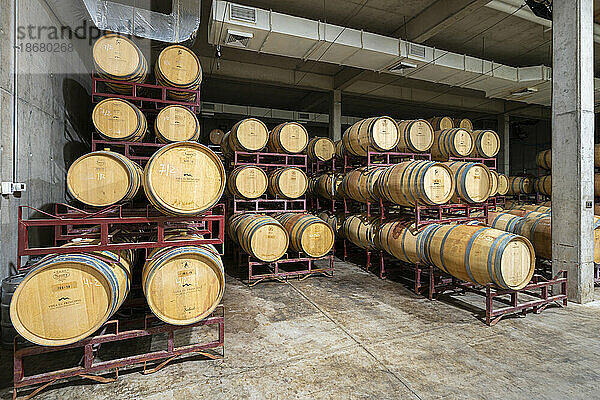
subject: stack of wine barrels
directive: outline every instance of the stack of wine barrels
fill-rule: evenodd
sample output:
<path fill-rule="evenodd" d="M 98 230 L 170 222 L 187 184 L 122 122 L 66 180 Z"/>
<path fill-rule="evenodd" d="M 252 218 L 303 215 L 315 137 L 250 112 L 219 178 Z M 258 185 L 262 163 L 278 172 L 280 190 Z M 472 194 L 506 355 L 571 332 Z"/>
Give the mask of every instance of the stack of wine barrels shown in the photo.
<path fill-rule="evenodd" d="M 246 253 L 263 262 L 273 262 L 281 258 L 287 252 L 289 241 L 289 236 L 286 229 L 275 219 L 269 216 L 264 215 L 247 213 L 248 214 L 238 214 L 231 217 L 228 223 L 228 233 L 231 239 L 241 247 Z"/>
<path fill-rule="evenodd" d="M 455 186 L 455 181 L 453 172 L 447 165 L 435 162 L 414 160 L 400 163 L 389 167 L 381 173 L 377 181 L 377 192 L 383 199 L 396 204 L 412 207 L 417 204 L 424 205 L 435 205 L 447 203 L 454 196 Z"/>
<path fill-rule="evenodd" d="M 345 151 L 352 155 L 357 156 L 366 157 L 369 151 L 385 152 L 395 149 L 398 144 L 400 137 L 399 127 L 395 120 L 386 116 L 381 117 L 375 117 L 362 120 L 356 123 L 344 132 L 342 140 Z"/>
<path fill-rule="evenodd" d="M 445 163 L 453 172 L 456 185 L 456 189 L 451 201 L 458 204 L 459 199 L 469 203 L 481 203 L 486 201 L 492 194 L 493 185 L 492 182 L 493 178 L 489 169 L 483 164 L 479 163 L 453 161 Z"/>
<path fill-rule="evenodd" d="M 228 192 L 233 195 L 246 199 L 255 199 L 260 197 L 267 192 L 268 184 L 268 178 L 264 170 L 259 167 L 251 165 L 243 165 L 234 169 L 230 174 L 227 183 Z"/>
<path fill-rule="evenodd" d="M 498 135 L 495 131 L 489 130 L 476 130 L 472 132 L 474 143 L 473 150 L 471 154 L 472 157 L 483 158 L 494 158 L 498 153 L 500 149 L 500 139 Z"/>
<path fill-rule="evenodd" d="M 180 45 L 171 45 L 162 50 L 157 59 L 154 70 L 157 83 L 161 85 L 181 89 L 197 91 L 202 80 L 202 69 L 199 61 L 196 55 L 189 49 Z M 167 90 L 167 96 L 172 99 L 180 101 L 194 101 L 196 98 L 196 92 Z"/>
<path fill-rule="evenodd" d="M 143 175 L 143 184 L 146 195 L 151 204 L 164 213 L 177 216 L 196 215 L 204 212 L 215 206 L 220 199 L 224 191 L 226 182 L 225 172 L 222 162 L 214 152 L 207 147 L 196 142 L 180 142 L 166 145 L 152 155 L 145 167 Z"/>
<path fill-rule="evenodd" d="M 407 120 L 398 122 L 399 130 L 399 141 L 397 147 L 397 152 L 412 152 L 419 153 L 428 151 L 432 147 L 434 139 L 434 129 L 428 121 L 420 119 L 415 120 Z"/>
<path fill-rule="evenodd" d="M 94 44 L 92 52 L 95 68 L 100 78 L 124 82 L 123 84 L 117 83 L 107 83 L 107 86 L 116 92 L 131 95 L 133 92 L 131 83 L 143 83 L 148 73 L 148 63 L 141 51 L 132 41 L 125 37 L 115 34 L 108 34 L 99 38 Z"/>
<path fill-rule="evenodd" d="M 136 106 L 125 100 L 114 98 L 108 98 L 101 101 L 95 106 L 92 114 L 92 118 L 94 126 L 99 135 L 106 140 L 113 141 L 120 141 L 137 142 L 142 140 L 146 134 L 148 129 L 147 119 L 144 115 Z"/>
<path fill-rule="evenodd" d="M 552 192 L 552 188 L 551 175 L 547 175 L 542 177 L 541 177 L 534 180 L 534 186 L 535 192 L 539 193 L 540 194 L 550 196 Z"/>
<path fill-rule="evenodd" d="M 142 181 L 142 171 L 140 167 L 123 155 L 109 151 L 96 151 L 82 156 L 71 165 L 67 173 L 67 189 L 69 194 L 77 200 L 87 205 L 97 207 L 104 207 L 119 203 L 127 202 L 135 198 L 140 188 Z"/>
<path fill-rule="evenodd" d="M 375 243 L 374 238 L 379 226 L 379 219 L 376 217 L 370 217 L 365 214 L 348 215 L 344 220 L 339 233 L 346 239 L 358 247 L 365 249 L 375 249 Z"/>
<path fill-rule="evenodd" d="M 435 117 L 429 120 L 429 122 L 432 126 L 434 130 L 435 131 L 439 131 L 444 130 L 451 129 L 455 128 L 454 122 L 452 118 L 450 117 L 445 116 L 443 117 Z"/>
<path fill-rule="evenodd" d="M 184 141 L 197 141 L 200 136 L 200 124 L 195 114 L 191 112 L 189 108 L 178 105 L 170 105 L 160 110 L 154 122 L 154 131 L 157 139 L 162 143 L 170 143 Z"/>
<path fill-rule="evenodd" d="M 295 213 L 281 213 L 274 216 L 284 227 L 289 235 L 290 247 L 294 250 L 316 258 L 322 257 L 328 254 L 333 247 L 335 238 L 335 233 L 331 226 L 318 217 L 309 214 Z"/>
<path fill-rule="evenodd" d="M 343 193 L 340 188 L 344 175 L 333 172 L 329 172 L 324 174 L 311 178 L 310 191 L 312 195 L 324 198 L 331 200 L 343 197 Z"/>
<path fill-rule="evenodd" d="M 308 188 L 308 178 L 304 171 L 296 167 L 283 167 L 275 170 L 269 176 L 268 190 L 271 195 L 286 199 L 296 199 L 304 195 Z"/>
<path fill-rule="evenodd" d="M 455 128 L 451 129 L 447 129 L 435 132 L 434 143 L 431 150 L 433 160 L 446 161 L 451 157 L 458 157 L 462 158 L 467 157 L 472 153 L 474 147 L 473 138 L 470 131 L 460 128 Z"/>
<path fill-rule="evenodd" d="M 331 160 L 335 155 L 336 148 L 332 140 L 328 138 L 324 137 L 315 137 L 310 140 L 308 144 L 306 152 L 309 160 L 314 161 L 319 161 L 323 162 Z"/>
<path fill-rule="evenodd" d="M 305 127 L 299 123 L 295 122 L 286 122 L 277 126 L 271 130 L 268 142 L 268 148 L 270 152 L 277 153 L 297 154 L 305 151 L 309 141 L 309 136 Z"/>
<path fill-rule="evenodd" d="M 514 196 L 522 194 L 531 194 L 533 191 L 533 186 L 530 178 L 526 177 L 508 177 L 509 185 L 507 193 L 508 195 L 512 195 Z"/>
<path fill-rule="evenodd" d="M 186 325 L 196 323 L 211 314 L 219 303 L 223 295 L 225 286 L 224 269 L 221 257 L 213 245 L 202 245 L 200 246 L 166 247 L 153 250 L 144 264 L 142 274 L 142 287 L 151 311 L 161 320 L 171 325 Z M 171 235 L 165 240 L 189 240 L 202 238 L 194 235 Z"/>
<path fill-rule="evenodd" d="M 386 169 L 386 167 L 360 167 L 345 174 L 341 184 L 341 191 L 345 197 L 362 203 L 368 203 L 376 201 L 380 199 L 380 196 L 377 191 L 377 183 L 380 176 Z"/>
<path fill-rule="evenodd" d="M 97 253 L 67 254 L 46 256 L 30 270 L 13 294 L 10 310 L 11 321 L 19 334 L 32 343 L 47 346 L 60 346 L 74 343 L 94 333 L 113 315 L 122 304 L 130 290 L 130 283 L 132 254 L 122 251 L 118 254 L 106 251 Z"/>

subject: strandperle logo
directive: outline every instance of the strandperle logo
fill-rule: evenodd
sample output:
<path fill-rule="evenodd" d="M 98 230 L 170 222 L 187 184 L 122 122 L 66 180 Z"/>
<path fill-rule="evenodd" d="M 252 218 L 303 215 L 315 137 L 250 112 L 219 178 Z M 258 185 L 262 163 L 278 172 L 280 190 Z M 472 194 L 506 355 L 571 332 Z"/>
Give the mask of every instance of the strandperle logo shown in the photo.
<path fill-rule="evenodd" d="M 26 26 L 18 26 L 17 31 L 17 39 L 21 41 L 33 41 L 37 42 L 50 41 L 70 40 L 77 39 L 82 40 L 87 39 L 90 46 L 95 40 L 102 36 L 103 32 L 95 26 L 84 19 L 79 26 L 74 27 L 70 26 L 51 26 L 35 25 L 31 24 Z M 113 31 L 118 32 L 127 31 L 131 31 L 131 27 L 126 25 L 113 27 Z M 136 33 L 139 37 L 144 31 L 142 26 L 136 27 Z M 122 35 L 128 37 L 132 35 Z"/>

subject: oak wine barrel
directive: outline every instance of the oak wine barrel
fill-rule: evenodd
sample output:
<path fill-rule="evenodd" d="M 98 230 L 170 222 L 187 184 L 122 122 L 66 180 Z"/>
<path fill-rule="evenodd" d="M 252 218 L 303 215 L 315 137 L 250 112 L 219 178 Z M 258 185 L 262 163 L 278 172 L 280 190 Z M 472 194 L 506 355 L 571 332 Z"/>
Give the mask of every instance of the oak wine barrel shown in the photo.
<path fill-rule="evenodd" d="M 407 120 L 398 122 L 399 130 L 399 141 L 397 147 L 397 152 L 426 152 L 432 147 L 434 138 L 434 129 L 428 121 L 421 119 L 415 120 Z"/>
<path fill-rule="evenodd" d="M 499 175 L 495 170 L 489 169 L 491 180 L 491 188 L 490 197 L 492 197 L 498 195 Z"/>
<path fill-rule="evenodd" d="M 332 172 L 329 172 L 313 178 L 313 186 L 311 191 L 314 196 L 317 196 L 331 200 L 342 197 L 341 195 L 342 193 L 340 187 L 343 180 L 343 176 L 344 175 Z"/>
<path fill-rule="evenodd" d="M 552 190 L 551 174 L 534 179 L 534 188 L 535 192 L 544 195 L 551 196 Z M 596 187 L 598 185 L 595 185 L 595 189 Z"/>
<path fill-rule="evenodd" d="M 259 260 L 266 262 L 273 262 L 281 258 L 287 251 L 289 242 L 287 230 L 275 219 L 265 215 L 246 213 L 248 214 L 238 214 L 234 216 L 229 220 L 228 231 L 230 238 L 236 243 L 248 254 Z"/>
<path fill-rule="evenodd" d="M 369 217 L 365 214 L 359 214 L 355 215 L 351 215 L 346 217 L 342 225 L 341 232 L 342 236 L 358 247 L 365 249 L 374 249 L 375 247 L 374 237 L 379 225 L 379 219 L 376 217 Z"/>
<path fill-rule="evenodd" d="M 345 151 L 344 147 L 343 142 L 342 140 L 339 140 L 334 143 L 334 150 L 335 148 L 334 154 L 336 159 L 343 160 L 345 155 Z"/>
<path fill-rule="evenodd" d="M 494 158 L 498 153 L 500 149 L 500 139 L 498 135 L 495 131 L 491 130 L 476 130 L 471 132 L 474 140 L 474 147 L 471 156 L 481 158 Z"/>
<path fill-rule="evenodd" d="M 166 145 L 152 155 L 145 167 L 143 175 L 143 185 L 147 198 L 156 208 L 164 213 L 178 216 L 195 215 L 206 211 L 216 205 L 224 191 L 226 182 L 225 171 L 222 163 L 218 156 L 207 147 L 196 142 L 179 142 Z"/>
<path fill-rule="evenodd" d="M 162 50 L 159 55 L 154 68 L 155 77 L 158 84 L 179 89 L 183 89 L 197 91 L 202 80 L 202 69 L 198 57 L 189 49 L 180 45 L 170 45 Z M 196 100 L 196 92 L 167 90 L 167 96 L 174 100 L 191 102 Z"/>
<path fill-rule="evenodd" d="M 457 203 L 460 199 L 468 203 L 478 203 L 485 202 L 491 194 L 492 190 L 492 179 L 490 171 L 484 164 L 480 163 L 452 161 L 445 163 L 453 172 L 456 185 L 456 189 L 455 193 L 452 197 L 452 202 Z"/>
<path fill-rule="evenodd" d="M 345 150 L 350 154 L 357 156 L 367 156 L 368 151 L 376 151 L 383 152 L 393 150 L 398 144 L 400 134 L 398 125 L 395 120 L 386 116 L 381 117 L 375 117 L 362 120 L 356 123 L 345 131 L 342 139 Z"/>
<path fill-rule="evenodd" d="M 470 131 L 460 128 L 454 128 L 435 132 L 434 137 L 434 143 L 431 149 L 432 159 L 440 161 L 447 161 L 451 157 L 467 157 L 473 152 L 473 138 Z"/>
<path fill-rule="evenodd" d="M 233 195 L 241 197 L 245 199 L 255 199 L 260 197 L 267 192 L 268 184 L 268 178 L 264 170 L 259 167 L 252 165 L 243 165 L 234 169 L 230 174 L 227 183 L 228 192 Z"/>
<path fill-rule="evenodd" d="M 466 118 L 456 118 L 458 119 L 454 119 L 454 127 L 459 128 L 467 129 L 472 131 L 473 129 L 473 124 L 471 120 Z"/>
<path fill-rule="evenodd" d="M 141 51 L 132 41 L 125 37 L 115 34 L 107 34 L 97 39 L 92 50 L 93 59 L 95 68 L 99 76 L 104 79 L 120 81 L 124 83 L 105 83 L 109 88 L 118 93 L 131 95 L 133 92 L 132 85 L 126 83 L 143 83 L 147 76 L 149 70 L 147 61 Z"/>
<path fill-rule="evenodd" d="M 94 108 L 92 115 L 92 120 L 95 128 L 99 135 L 106 140 L 111 141 L 122 141 L 137 142 L 142 141 L 148 130 L 147 120 L 143 113 L 134 105 L 128 101 L 117 98 L 108 98 L 99 102 Z"/>
<path fill-rule="evenodd" d="M 97 331 L 120 307 L 128 294 L 130 286 L 131 264 L 123 255 L 104 251 L 99 254 L 67 254 L 46 256 L 29 271 L 14 293 L 10 308 L 11 321 L 19 334 L 32 343 L 45 346 L 59 346 L 71 344 L 83 339 Z"/>
<path fill-rule="evenodd" d="M 498 195 L 503 196 L 507 194 L 509 189 L 509 181 L 507 176 L 503 174 L 498 174 Z"/>
<path fill-rule="evenodd" d="M 424 245 L 424 240 L 427 236 L 428 232 L 436 226 L 432 224 L 427 226 L 420 232 L 415 227 L 414 221 L 406 219 L 400 219 L 385 222 L 380 226 L 375 235 L 375 243 L 377 248 L 385 251 L 399 260 L 409 263 L 416 264 L 421 262 L 421 252 Z"/>
<path fill-rule="evenodd" d="M 600 197 L 600 173 L 595 173 L 594 176 L 594 195 L 596 198 Z"/>
<path fill-rule="evenodd" d="M 510 290 L 519 290 L 526 286 L 530 281 L 533 275 L 535 266 L 535 253 L 532 244 L 524 237 L 493 228 L 469 225 L 436 225 L 436 228 L 429 231 L 425 240 L 426 244 L 426 250 L 424 256 L 428 262 L 459 279 L 481 285 L 493 284 L 500 288 Z"/>
<path fill-rule="evenodd" d="M 230 133 L 228 131 L 223 137 L 220 144 L 220 148 L 221 152 L 225 158 L 232 158 L 234 154 L 234 153 L 230 146 L 229 141 L 229 137 Z"/>
<path fill-rule="evenodd" d="M 333 248 L 335 237 L 335 233 L 331 226 L 316 216 L 308 214 L 296 213 L 280 213 L 273 217 L 282 224 L 288 233 L 291 248 L 296 251 L 304 253 L 311 257 L 322 257 L 328 254 Z"/>
<path fill-rule="evenodd" d="M 132 200 L 138 194 L 142 180 L 142 169 L 136 164 L 123 155 L 109 151 L 97 151 L 81 156 L 71 165 L 68 171 L 66 180 L 68 193 L 77 200 L 87 205 L 98 207 L 104 207 Z"/>
<path fill-rule="evenodd" d="M 220 129 L 216 128 L 212 130 L 211 130 L 209 134 L 209 140 L 213 145 L 217 145 L 217 146 L 221 145 L 225 135 L 225 132 Z"/>
<path fill-rule="evenodd" d="M 536 163 L 539 167 L 544 169 L 551 170 L 552 156 L 552 149 L 548 149 L 537 153 L 536 158 Z"/>
<path fill-rule="evenodd" d="M 390 167 L 383 171 L 378 179 L 376 192 L 384 199 L 395 204 L 412 207 L 416 204 L 425 205 L 434 205 L 447 203 L 453 195 L 455 190 L 455 184 L 454 175 L 452 171 L 448 166 L 441 163 L 426 161 L 419 161 L 415 160 L 400 163 Z"/>
<path fill-rule="evenodd" d="M 315 137 L 310 140 L 308 144 L 306 152 L 309 160 L 314 161 L 321 161 L 323 162 L 331 160 L 335 154 L 335 146 L 332 140 L 328 138 L 324 137 Z"/>
<path fill-rule="evenodd" d="M 344 219 L 344 213 L 333 213 L 329 211 L 322 211 L 317 216 L 327 223 L 334 231 L 336 235 L 340 232 Z"/>
<path fill-rule="evenodd" d="M 189 108 L 178 105 L 170 105 L 160 110 L 156 117 L 154 124 L 154 131 L 157 138 L 161 143 L 169 143 L 185 141 L 197 141 L 200 136 L 200 125 L 196 116 Z"/>
<path fill-rule="evenodd" d="M 285 122 L 272 129 L 269 135 L 268 143 L 267 145 L 270 152 L 288 154 L 296 154 L 304 152 L 309 142 L 309 136 L 305 127 L 299 123 L 295 122 Z"/>
<path fill-rule="evenodd" d="M 171 325 L 187 325 L 195 323 L 210 315 L 219 303 L 223 295 L 225 284 L 224 269 L 221 257 L 213 245 L 202 245 L 198 246 L 168 247 L 153 250 L 142 268 L 142 288 L 148 304 L 153 314 L 161 320 Z M 170 240 L 185 240 L 187 236 L 169 237 Z"/>
<path fill-rule="evenodd" d="M 442 130 L 451 129 L 455 128 L 454 122 L 452 118 L 446 116 L 444 117 L 436 117 L 429 119 L 429 121 L 432 126 L 434 130 L 434 131 L 438 131 Z"/>
<path fill-rule="evenodd" d="M 533 192 L 533 185 L 530 178 L 524 177 L 509 177 L 509 187 L 507 193 L 509 195 L 529 194 Z"/>
<path fill-rule="evenodd" d="M 268 190 L 271 195 L 288 199 L 295 199 L 304 195 L 308 188 L 308 179 L 304 171 L 296 167 L 284 167 L 273 171 L 269 176 Z"/>
<path fill-rule="evenodd" d="M 260 120 L 253 118 L 248 118 L 237 122 L 226 136 L 228 141 L 228 146 L 231 151 L 248 152 L 257 152 L 262 150 L 266 147 L 269 137 L 269 132 L 265 124 Z"/>
<path fill-rule="evenodd" d="M 368 203 L 376 201 L 381 198 L 377 192 L 377 182 L 379 177 L 386 169 L 386 167 L 360 167 L 360 168 L 352 170 L 345 174 L 342 180 L 341 187 L 341 191 L 345 197 L 363 203 Z"/>

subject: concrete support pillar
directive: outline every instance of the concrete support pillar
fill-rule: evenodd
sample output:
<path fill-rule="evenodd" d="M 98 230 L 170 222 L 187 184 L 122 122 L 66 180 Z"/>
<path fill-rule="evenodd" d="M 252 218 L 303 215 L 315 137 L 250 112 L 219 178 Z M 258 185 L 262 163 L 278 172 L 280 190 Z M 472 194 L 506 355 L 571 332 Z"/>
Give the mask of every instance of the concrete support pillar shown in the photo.
<path fill-rule="evenodd" d="M 593 229 L 594 159 L 594 140 L 593 21 L 593 0 L 574 0 L 572 1 L 554 1 L 553 6 L 553 76 L 552 125 L 552 263 L 554 273 L 565 268 L 568 272 L 569 283 L 568 288 L 570 300 L 580 303 L 591 302 L 593 295 L 593 256 L 594 246 L 592 234 Z"/>
<path fill-rule="evenodd" d="M 336 141 L 341 139 L 342 132 L 341 127 L 341 119 L 342 115 L 341 104 L 342 97 L 341 90 L 335 90 L 331 92 L 331 97 L 329 117 L 329 136 L 332 140 Z"/>
<path fill-rule="evenodd" d="M 498 133 L 502 141 L 501 149 L 499 153 L 498 160 L 498 170 L 507 176 L 509 176 L 510 172 L 510 118 L 508 114 L 502 114 L 498 116 Z"/>

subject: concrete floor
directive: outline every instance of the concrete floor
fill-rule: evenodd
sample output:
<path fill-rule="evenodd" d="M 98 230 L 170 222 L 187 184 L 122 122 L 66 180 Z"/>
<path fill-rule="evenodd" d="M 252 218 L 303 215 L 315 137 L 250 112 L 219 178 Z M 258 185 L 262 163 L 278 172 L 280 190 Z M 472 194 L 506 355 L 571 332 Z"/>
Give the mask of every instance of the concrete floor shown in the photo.
<path fill-rule="evenodd" d="M 314 277 L 301 281 L 293 280 L 286 284 L 271 282 L 248 288 L 235 278 L 228 277 L 224 302 L 226 313 L 226 347 L 224 360 L 214 361 L 195 359 L 169 365 L 157 373 L 146 376 L 136 372 L 123 373 L 117 383 L 95 384 L 79 381 L 45 390 L 35 399 L 161 399 L 285 399 L 290 398 L 337 399 L 600 399 L 600 289 L 595 293 L 598 300 L 586 306 L 570 304 L 567 309 L 551 308 L 538 315 L 504 319 L 497 326 L 488 327 L 478 319 L 484 300 L 473 295 L 459 296 L 433 301 L 414 295 L 402 284 L 391 279 L 381 280 L 351 264 L 337 262 L 334 278 Z M 10 355 L 5 350 L 2 357 L 2 398 L 9 398 Z"/>

